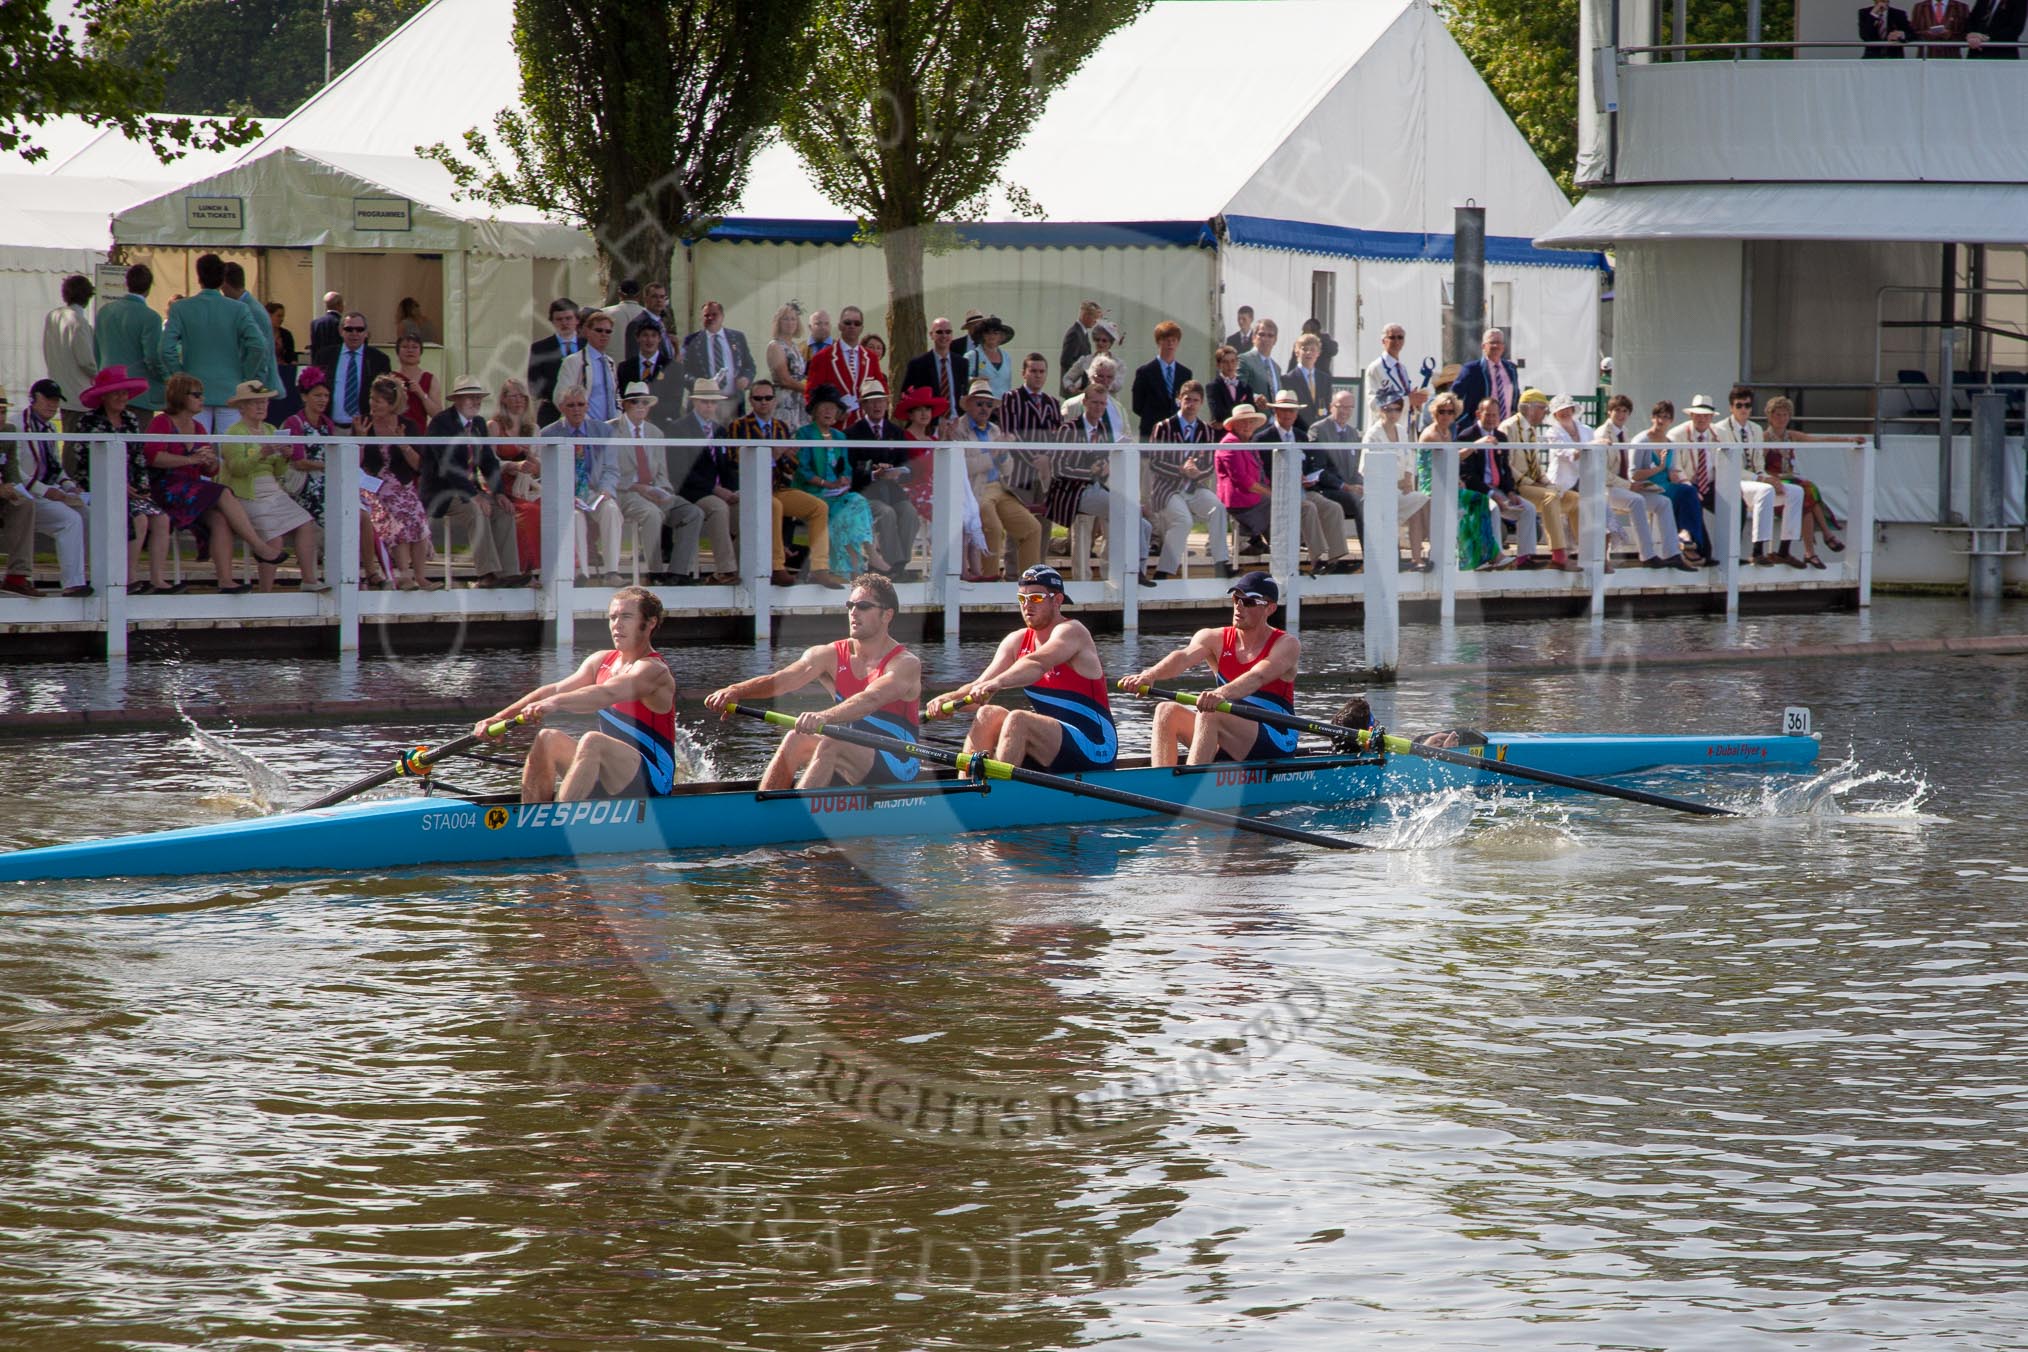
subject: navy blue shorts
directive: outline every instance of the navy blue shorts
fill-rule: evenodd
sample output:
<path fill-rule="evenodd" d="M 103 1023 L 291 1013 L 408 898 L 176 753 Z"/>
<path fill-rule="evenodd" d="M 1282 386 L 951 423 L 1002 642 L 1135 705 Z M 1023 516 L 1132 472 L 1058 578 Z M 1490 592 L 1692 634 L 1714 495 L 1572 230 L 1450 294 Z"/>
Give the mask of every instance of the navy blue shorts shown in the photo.
<path fill-rule="evenodd" d="M 1117 759 L 1119 747 L 1116 727 L 1110 715 L 1087 701 L 1061 692 L 1030 689 L 1024 691 L 1034 711 L 1051 717 L 1062 725 L 1063 732 L 1058 752 L 1049 764 L 1038 767 L 1049 773 L 1064 774 L 1112 768 Z"/>
<path fill-rule="evenodd" d="M 859 782 L 865 784 L 909 783 L 917 779 L 921 770 L 921 762 L 913 758 L 904 758 L 883 750 L 875 750 L 872 766 Z M 873 714 L 843 725 L 857 730 L 910 742 L 917 741 L 917 730 L 897 722 L 885 715 Z"/>
<path fill-rule="evenodd" d="M 1249 761 L 1273 760 L 1297 756 L 1299 734 L 1293 730 L 1277 728 L 1264 724 L 1255 724 L 1256 734 L 1252 745 L 1241 759 Z M 1248 696 L 1237 702 L 1267 712 L 1288 714 L 1292 711 L 1276 702 L 1255 696 Z M 1222 750 L 1215 757 L 1216 761 L 1232 761 Z"/>

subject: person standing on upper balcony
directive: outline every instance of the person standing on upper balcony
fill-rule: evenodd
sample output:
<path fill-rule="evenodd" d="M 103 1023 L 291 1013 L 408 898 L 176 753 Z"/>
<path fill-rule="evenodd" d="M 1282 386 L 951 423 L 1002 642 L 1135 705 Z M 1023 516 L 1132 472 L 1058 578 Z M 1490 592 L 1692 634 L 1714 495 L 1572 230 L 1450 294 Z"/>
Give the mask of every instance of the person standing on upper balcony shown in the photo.
<path fill-rule="evenodd" d="M 1959 59 L 1963 53 L 1957 45 L 1963 40 L 1970 12 L 1963 0 L 1919 0 L 1910 11 L 1911 31 L 1924 40 L 1952 45 L 1926 46 L 1920 49 L 1922 55 L 1930 59 Z"/>
<path fill-rule="evenodd" d="M 1967 55 L 1972 59 L 2019 59 L 2019 41 L 2028 22 L 2028 0 L 1978 0 L 1971 8 L 1965 28 L 1965 38 L 1971 49 Z"/>
<path fill-rule="evenodd" d="M 1860 40 L 1869 44 L 1863 54 L 1863 59 L 1902 58 L 1905 54 L 1904 47 L 1910 28 L 1909 16 L 1906 11 L 1893 7 L 1884 0 L 1858 10 L 1858 29 Z"/>

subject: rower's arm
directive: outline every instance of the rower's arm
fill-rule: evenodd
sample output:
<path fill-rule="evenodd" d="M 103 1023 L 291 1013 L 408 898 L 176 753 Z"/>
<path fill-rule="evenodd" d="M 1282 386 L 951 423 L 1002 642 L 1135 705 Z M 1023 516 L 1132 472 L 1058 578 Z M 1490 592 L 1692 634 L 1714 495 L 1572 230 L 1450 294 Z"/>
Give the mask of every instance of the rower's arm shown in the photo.
<path fill-rule="evenodd" d="M 1066 622 L 1058 625 L 1049 638 L 1028 654 L 1009 663 L 996 676 L 990 671 L 974 682 L 972 689 L 984 698 L 1005 690 L 1025 688 L 1058 666 L 1072 662 L 1078 657 L 1095 651 L 1089 633 L 1080 622 Z"/>
<path fill-rule="evenodd" d="M 941 694 L 925 702 L 924 717 L 932 720 L 947 716 L 945 705 L 958 705 L 974 695 L 980 683 L 994 679 L 1013 662 L 1022 631 L 1017 630 L 1005 637 L 998 646 L 994 657 L 985 670 L 972 682 Z M 978 702 L 986 702 L 987 697 L 979 697 Z"/>
<path fill-rule="evenodd" d="M 483 736 L 485 727 L 510 720 L 532 705 L 544 700 L 579 689 L 595 682 L 596 666 L 603 656 L 602 652 L 589 657 L 570 677 L 535 688 L 490 717 L 481 721 L 479 726 Z"/>
<path fill-rule="evenodd" d="M 714 691 L 705 697 L 705 706 L 723 714 L 728 704 L 773 697 L 800 689 L 817 679 L 823 669 L 822 664 L 830 653 L 829 645 L 817 645 L 806 649 L 798 659 L 780 670 L 738 682 Z"/>
<path fill-rule="evenodd" d="M 912 653 L 904 653 L 897 656 L 884 671 L 859 693 L 838 702 L 820 714 L 823 722 L 833 724 L 852 721 L 875 712 L 888 704 L 905 702 L 913 706 L 921 697 L 921 669 L 919 659 Z"/>
<path fill-rule="evenodd" d="M 1210 692 L 1209 697 L 1222 702 L 1235 701 L 1256 693 L 1264 685 L 1280 679 L 1293 680 L 1300 660 L 1300 641 L 1292 634 L 1286 634 L 1274 644 L 1272 651 L 1257 660 L 1240 676 Z"/>
<path fill-rule="evenodd" d="M 1172 651 L 1141 672 L 1122 679 L 1120 688 L 1144 695 L 1147 689 L 1165 679 L 1185 672 L 1200 664 L 1214 663 L 1220 631 L 1216 629 L 1200 629 L 1188 643 Z"/>
<path fill-rule="evenodd" d="M 676 690 L 674 677 L 664 662 L 643 659 L 632 663 L 600 685 L 590 679 L 579 681 L 582 671 L 560 685 L 565 687 L 545 701 L 548 711 L 587 713 L 599 711 L 626 700 L 637 700 L 654 710 L 658 704 L 673 707 Z"/>

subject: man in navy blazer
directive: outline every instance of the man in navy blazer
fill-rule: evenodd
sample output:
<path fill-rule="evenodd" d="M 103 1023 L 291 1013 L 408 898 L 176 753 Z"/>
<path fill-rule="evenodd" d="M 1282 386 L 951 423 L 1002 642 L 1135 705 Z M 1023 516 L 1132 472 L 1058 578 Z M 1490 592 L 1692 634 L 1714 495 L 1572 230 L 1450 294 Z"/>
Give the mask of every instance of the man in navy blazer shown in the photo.
<path fill-rule="evenodd" d="M 707 300 L 701 308 L 702 327 L 686 336 L 682 345 L 682 361 L 685 375 L 694 386 L 695 381 L 712 379 L 727 396 L 727 415 L 735 416 L 744 410 L 745 392 L 752 382 L 757 369 L 745 334 L 724 326 L 723 304 L 715 300 Z"/>
<path fill-rule="evenodd" d="M 1964 39 L 1972 46 L 1967 56 L 1974 59 L 2019 59 L 2020 52 L 2018 44 L 2028 23 L 2028 0 L 1977 0 L 1970 10 Z"/>
<path fill-rule="evenodd" d="M 1502 422 L 1516 411 L 1520 388 L 1517 366 L 1505 358 L 1506 345 L 1504 335 L 1498 328 L 1488 328 L 1482 335 L 1482 358 L 1463 364 L 1451 391 L 1463 401 L 1464 410 L 1453 430 L 1453 440 L 1472 441 L 1492 430 L 1478 426 L 1476 412 L 1480 402 L 1489 397 L 1500 400 Z"/>
<path fill-rule="evenodd" d="M 1176 391 L 1193 378 L 1191 370 L 1175 359 L 1184 332 L 1174 320 L 1164 320 L 1152 331 L 1159 355 L 1136 370 L 1132 384 L 1131 407 L 1138 421 L 1140 439 L 1145 442 L 1150 438 L 1154 426 L 1177 413 Z"/>
<path fill-rule="evenodd" d="M 1864 59 L 1899 59 L 1905 55 L 1904 45 L 1910 26 L 1908 14 L 1883 2 L 1860 9 L 1857 15 L 1858 33 L 1861 40 L 1870 44 L 1862 54 Z"/>

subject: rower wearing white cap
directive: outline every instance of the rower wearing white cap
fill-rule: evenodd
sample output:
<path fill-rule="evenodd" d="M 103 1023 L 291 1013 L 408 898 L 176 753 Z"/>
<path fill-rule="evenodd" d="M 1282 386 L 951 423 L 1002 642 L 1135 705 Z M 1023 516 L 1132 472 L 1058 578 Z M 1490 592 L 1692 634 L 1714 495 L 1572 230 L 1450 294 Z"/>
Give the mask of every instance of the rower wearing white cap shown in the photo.
<path fill-rule="evenodd" d="M 1144 694 L 1153 686 L 1202 664 L 1217 674 L 1219 685 L 1202 696 L 1202 704 L 1238 703 L 1285 715 L 1293 712 L 1294 677 L 1300 660 L 1300 639 L 1268 623 L 1279 603 L 1279 588 L 1268 572 L 1254 571 L 1241 576 L 1231 585 L 1232 624 L 1199 630 L 1186 643 L 1141 672 L 1122 679 L 1121 688 Z M 1298 734 L 1239 715 L 1193 710 L 1177 702 L 1163 702 L 1156 710 L 1151 740 L 1151 763 L 1158 767 L 1176 765 L 1179 748 L 1188 747 L 1188 763 L 1195 765 L 1220 761 L 1276 759 L 1296 754 Z"/>

